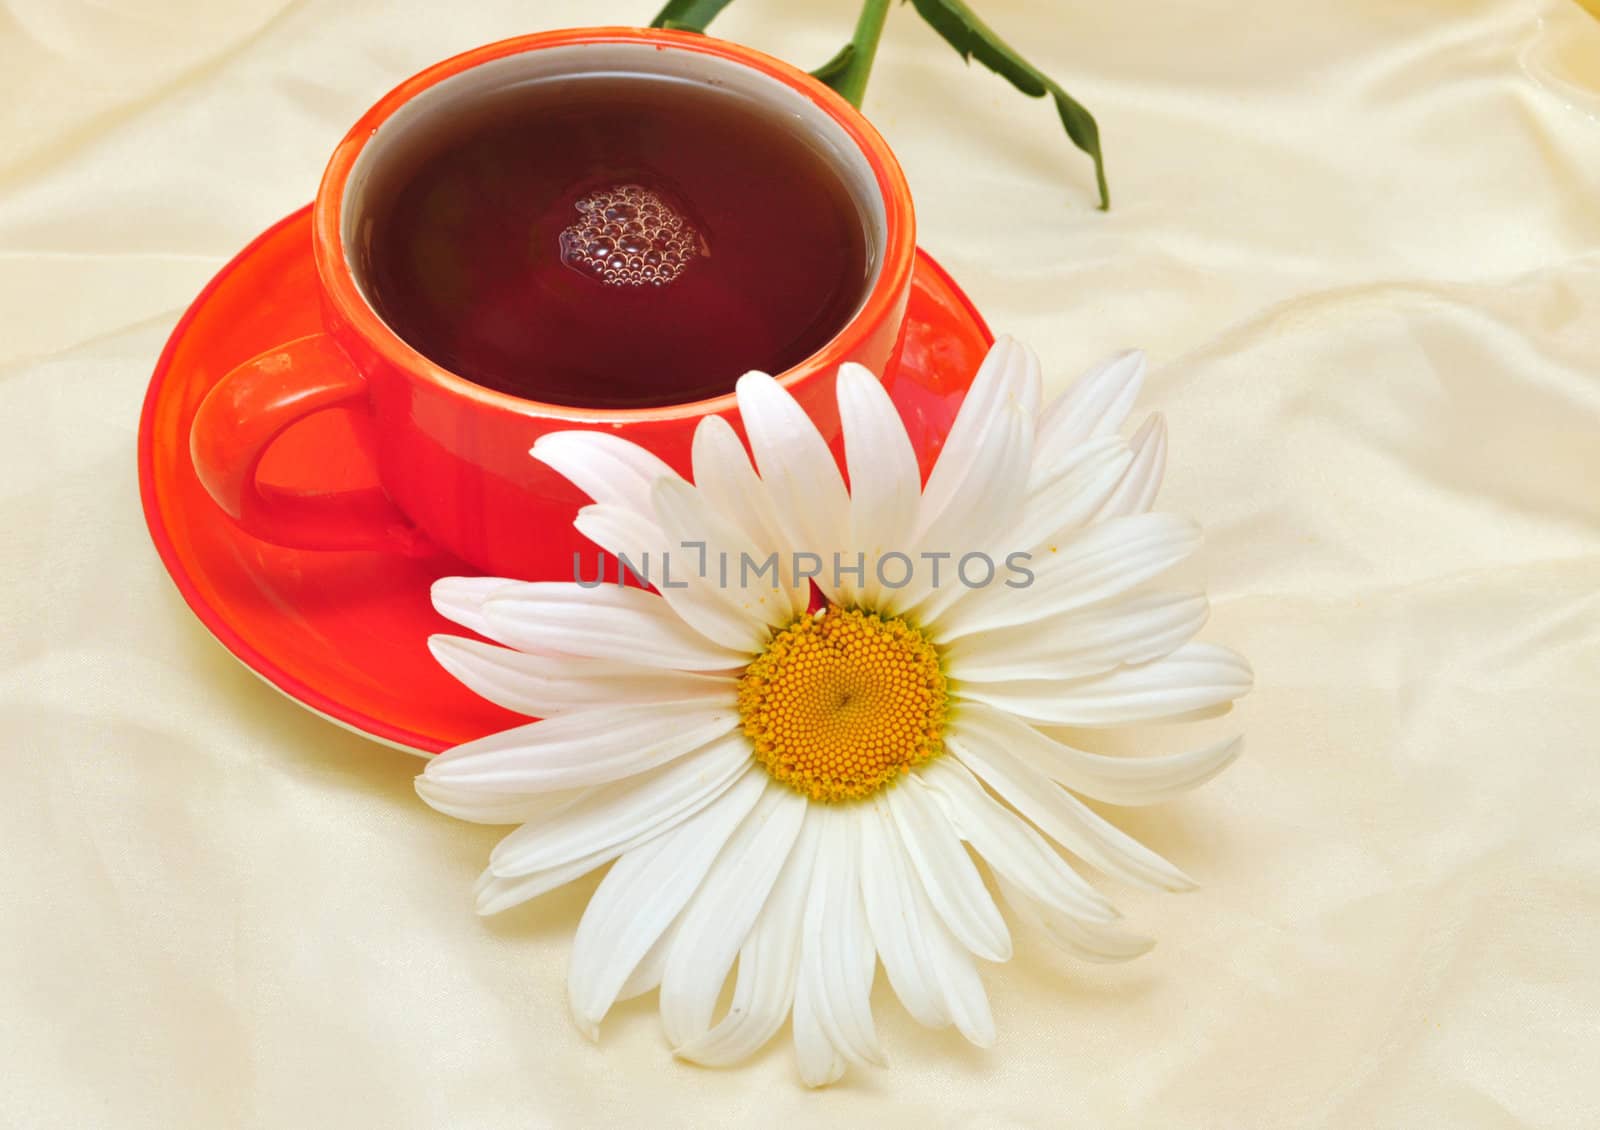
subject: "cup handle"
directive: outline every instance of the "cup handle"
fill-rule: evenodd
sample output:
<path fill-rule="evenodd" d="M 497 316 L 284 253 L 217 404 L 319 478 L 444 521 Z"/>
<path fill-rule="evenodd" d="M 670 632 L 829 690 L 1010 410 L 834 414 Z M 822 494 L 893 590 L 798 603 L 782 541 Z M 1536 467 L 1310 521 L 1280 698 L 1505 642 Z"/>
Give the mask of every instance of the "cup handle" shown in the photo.
<path fill-rule="evenodd" d="M 328 334 L 316 333 L 275 347 L 234 368 L 203 398 L 190 427 L 190 452 L 199 480 L 215 503 L 246 532 L 265 542 L 284 547 L 319 550 L 382 550 L 416 556 L 428 552 L 428 544 L 379 487 L 318 494 L 297 494 L 265 488 L 256 480 L 259 466 L 270 445 L 293 424 L 314 412 L 338 406 L 367 407 L 368 382 Z"/>

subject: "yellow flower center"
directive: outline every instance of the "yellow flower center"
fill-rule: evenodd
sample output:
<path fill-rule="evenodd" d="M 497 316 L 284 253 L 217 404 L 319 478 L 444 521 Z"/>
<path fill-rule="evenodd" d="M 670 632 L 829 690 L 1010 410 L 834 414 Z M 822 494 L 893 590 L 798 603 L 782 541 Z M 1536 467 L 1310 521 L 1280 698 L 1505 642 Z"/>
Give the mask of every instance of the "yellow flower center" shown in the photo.
<path fill-rule="evenodd" d="M 805 615 L 775 635 L 765 652 L 748 667 L 740 679 L 738 701 L 744 732 L 754 745 L 754 756 L 776 780 L 815 801 L 842 802 L 872 796 L 904 773 L 940 754 L 947 707 L 947 688 L 937 652 L 923 634 L 899 619 L 833 606 L 820 615 Z"/>

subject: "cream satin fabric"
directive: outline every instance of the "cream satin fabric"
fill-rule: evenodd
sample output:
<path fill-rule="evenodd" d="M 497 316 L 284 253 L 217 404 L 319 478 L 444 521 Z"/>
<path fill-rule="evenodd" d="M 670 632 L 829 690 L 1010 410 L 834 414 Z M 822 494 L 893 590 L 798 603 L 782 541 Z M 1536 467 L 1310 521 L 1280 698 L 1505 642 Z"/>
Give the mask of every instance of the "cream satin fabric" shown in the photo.
<path fill-rule="evenodd" d="M 897 4 L 866 106 L 902 157 L 919 204 L 921 237 L 1001 327 L 1038 346 L 1056 383 L 1113 349 L 1144 345 L 1155 367 L 1144 405 L 1168 413 L 1173 445 L 1165 502 L 1209 527 L 1201 563 L 1217 605 L 1208 636 L 1252 657 L 1260 685 L 1230 718 L 1151 737 L 1145 748 L 1173 750 L 1243 727 L 1245 760 L 1191 798 L 1118 818 L 1204 882 L 1188 897 L 1112 892 L 1159 948 L 1128 967 L 1085 967 L 1024 936 L 1018 961 L 988 972 L 1001 1043 L 989 1053 L 914 1027 L 879 981 L 878 1019 L 896 1066 L 814 1094 L 797 1085 L 786 1036 L 743 1071 L 705 1072 L 669 1058 L 649 999 L 620 1007 L 593 1047 L 568 1022 L 562 977 L 570 935 L 592 881 L 492 921 L 473 917 L 469 888 L 497 833 L 436 816 L 410 790 L 417 762 L 314 719 L 240 668 L 187 612 L 146 540 L 134 478 L 134 439 L 142 392 L 163 340 L 186 302 L 242 243 L 311 196 L 324 158 L 355 116 L 394 82 L 450 52 L 515 33 L 583 22 L 648 20 L 650 1 L 0 0 L 0 875 L 0 1127 L 431 1127 L 1590 1127 L 1600 1098 L 1600 364 L 1600 26 L 1570 2 L 982 1 L 981 11 L 1101 116 L 1116 210 L 1092 211 L 1087 167 L 1058 134 L 1051 111 L 960 62 Z M 849 34 L 851 4 L 744 2 L 717 25 L 720 32 L 814 66 Z"/>

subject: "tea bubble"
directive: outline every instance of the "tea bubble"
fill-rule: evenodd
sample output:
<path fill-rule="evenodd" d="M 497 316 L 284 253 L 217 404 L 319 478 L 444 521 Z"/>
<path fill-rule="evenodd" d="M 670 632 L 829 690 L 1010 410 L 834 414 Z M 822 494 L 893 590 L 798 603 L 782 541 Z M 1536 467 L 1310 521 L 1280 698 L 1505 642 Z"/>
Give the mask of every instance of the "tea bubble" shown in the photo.
<path fill-rule="evenodd" d="M 595 190 L 573 204 L 579 218 L 559 234 L 561 260 L 570 267 L 597 276 L 607 286 L 663 285 L 674 281 L 694 258 L 711 255 L 704 236 L 656 192 L 633 183 Z"/>

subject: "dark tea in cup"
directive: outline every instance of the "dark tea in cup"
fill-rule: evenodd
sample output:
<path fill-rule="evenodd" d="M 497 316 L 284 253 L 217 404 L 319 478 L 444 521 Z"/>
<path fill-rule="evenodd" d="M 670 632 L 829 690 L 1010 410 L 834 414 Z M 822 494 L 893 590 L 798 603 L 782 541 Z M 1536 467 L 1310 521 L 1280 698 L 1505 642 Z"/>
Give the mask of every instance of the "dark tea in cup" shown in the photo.
<path fill-rule="evenodd" d="M 494 92 L 443 132 L 420 131 L 386 153 L 365 191 L 366 211 L 352 264 L 378 314 L 407 343 L 445 369 L 483 386 L 536 402 L 604 408 L 634 408 L 695 402 L 724 394 L 750 368 L 780 373 L 813 355 L 851 320 L 872 282 L 874 248 L 869 221 L 836 161 L 800 122 L 739 91 L 667 75 L 603 73 L 549 77 Z"/>

